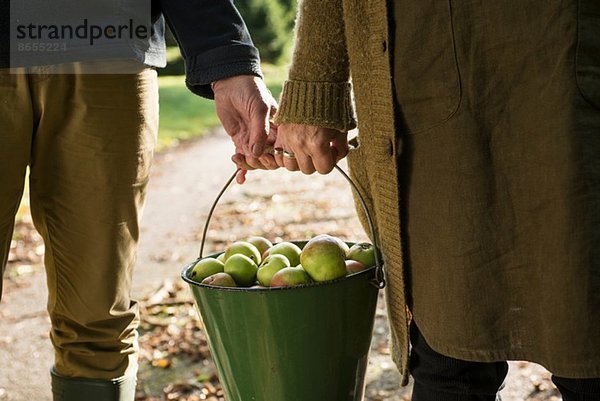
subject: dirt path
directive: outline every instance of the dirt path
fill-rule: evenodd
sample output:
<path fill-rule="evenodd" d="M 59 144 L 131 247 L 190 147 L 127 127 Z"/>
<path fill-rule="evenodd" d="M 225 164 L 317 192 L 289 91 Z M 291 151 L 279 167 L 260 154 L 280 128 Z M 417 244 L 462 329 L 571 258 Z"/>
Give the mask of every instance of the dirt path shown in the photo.
<path fill-rule="evenodd" d="M 227 156 L 232 148 L 226 135 L 222 132 L 198 141 L 186 144 L 159 157 L 155 166 L 143 219 L 139 258 L 134 280 L 134 296 L 154 300 L 143 305 L 156 304 L 144 310 L 146 316 L 142 332 L 142 368 L 139 381 L 139 400 L 179 399 L 184 400 L 200 399 L 198 394 L 187 397 L 175 395 L 182 387 L 192 392 L 214 387 L 214 373 L 208 360 L 203 364 L 197 358 L 206 356 L 206 349 L 201 347 L 203 339 L 185 287 L 177 284 L 169 294 L 169 282 L 180 283 L 179 272 L 185 263 L 195 258 L 198 251 L 200 234 L 210 203 L 233 170 Z M 272 240 L 307 238 L 317 233 L 327 233 L 351 240 L 366 239 L 355 216 L 349 187 L 338 174 L 322 177 L 310 177 L 278 171 L 252 173 L 248 184 L 241 187 L 235 185 L 228 191 L 217 210 L 209 232 L 208 252 L 221 249 L 227 242 L 255 234 L 264 234 Z M 52 363 L 52 351 L 48 338 L 49 323 L 45 313 L 45 277 L 41 269 L 33 267 L 31 273 L 5 280 L 5 294 L 0 307 L 0 367 L 0 401 L 51 400 L 49 385 L 48 369 Z M 385 307 L 381 301 L 378 310 L 367 379 L 366 401 L 386 400 L 397 401 L 409 399 L 410 388 L 399 388 L 398 375 L 389 356 L 388 331 Z M 512 363 L 507 388 L 503 391 L 504 401 L 559 401 L 549 382 L 547 372 L 535 364 Z M 180 308 L 162 306 L 157 294 L 188 297 Z M 176 320 L 190 320 L 185 326 L 169 324 Z M 176 348 L 168 348 L 169 338 L 177 338 Z M 181 358 L 172 357 L 175 351 L 182 351 Z M 155 311 L 164 323 L 156 322 Z M 158 352 L 164 345 L 169 352 Z"/>

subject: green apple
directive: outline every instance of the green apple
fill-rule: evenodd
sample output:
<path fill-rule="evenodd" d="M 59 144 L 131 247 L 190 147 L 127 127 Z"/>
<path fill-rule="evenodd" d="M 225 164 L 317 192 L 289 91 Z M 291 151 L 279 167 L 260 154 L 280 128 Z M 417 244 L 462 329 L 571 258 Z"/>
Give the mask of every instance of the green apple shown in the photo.
<path fill-rule="evenodd" d="M 270 287 L 283 287 L 301 285 L 310 284 L 312 281 L 308 274 L 300 265 L 296 267 L 286 267 L 276 272 L 273 276 L 270 283 Z"/>
<path fill-rule="evenodd" d="M 222 272 L 216 273 L 204 279 L 201 283 L 207 285 L 223 287 L 237 287 L 236 283 L 232 277 L 229 274 Z"/>
<path fill-rule="evenodd" d="M 234 254 L 227 258 L 224 265 L 224 272 L 232 276 L 237 284 L 243 286 L 252 286 L 255 282 L 258 267 L 252 259 L 245 255 L 237 253 L 239 254 Z"/>
<path fill-rule="evenodd" d="M 372 244 L 364 242 L 353 245 L 350 249 L 346 256 L 347 259 L 354 260 L 362 263 L 366 268 L 371 267 L 375 265 L 375 249 Z"/>
<path fill-rule="evenodd" d="M 225 261 L 225 253 L 223 252 L 224 253 L 219 254 L 216 259 L 222 262 L 223 264 Z"/>
<path fill-rule="evenodd" d="M 207 277 L 220 272 L 224 272 L 224 264 L 217 259 L 213 258 L 204 258 L 197 262 L 190 273 L 189 277 L 194 280 L 198 282 L 202 282 Z"/>
<path fill-rule="evenodd" d="M 332 237 L 337 240 L 340 247 L 344 253 L 346 255 L 349 250 L 349 246 L 342 240 L 336 237 Z"/>
<path fill-rule="evenodd" d="M 268 248 L 263 254 L 262 252 L 261 258 L 263 261 L 269 256 L 271 248 Z"/>
<path fill-rule="evenodd" d="M 288 259 L 284 255 L 280 254 L 275 254 L 267 257 L 261 264 L 258 270 L 257 275 L 258 282 L 263 286 L 270 286 L 271 279 L 276 272 L 286 267 L 290 267 L 291 265 Z"/>
<path fill-rule="evenodd" d="M 260 264 L 261 260 L 261 254 L 256 247 L 252 244 L 248 242 L 244 241 L 237 241 L 232 244 L 226 249 L 224 258 L 226 262 L 232 255 L 237 254 L 241 254 L 246 256 L 253 260 L 256 265 Z"/>
<path fill-rule="evenodd" d="M 302 266 L 310 276 L 314 280 L 319 282 L 333 280 L 342 277 L 346 275 L 345 255 L 339 244 L 338 240 L 328 235 L 319 235 L 308 242 L 302 251 L 300 257 Z"/>
<path fill-rule="evenodd" d="M 366 265 L 365 267 L 361 262 L 354 260 L 346 260 L 345 262 L 347 274 L 351 274 L 354 273 L 359 272 L 366 269 Z"/>
<path fill-rule="evenodd" d="M 344 253 L 344 255 L 348 252 L 349 248 L 349 246 L 343 241 L 339 238 L 326 234 L 320 234 L 312 238 L 314 239 L 322 237 L 326 237 L 335 239 L 338 243 L 340 247 Z"/>
<path fill-rule="evenodd" d="M 290 266 L 297 266 L 300 262 L 300 255 L 302 251 L 296 244 L 289 242 L 282 242 L 274 245 L 270 249 L 268 255 L 280 254 L 286 256 L 290 263 Z"/>
<path fill-rule="evenodd" d="M 273 246 L 273 244 L 267 239 L 263 237 L 259 236 L 253 236 L 246 239 L 246 242 L 248 242 L 254 245 L 257 249 L 262 256 L 269 248 Z"/>

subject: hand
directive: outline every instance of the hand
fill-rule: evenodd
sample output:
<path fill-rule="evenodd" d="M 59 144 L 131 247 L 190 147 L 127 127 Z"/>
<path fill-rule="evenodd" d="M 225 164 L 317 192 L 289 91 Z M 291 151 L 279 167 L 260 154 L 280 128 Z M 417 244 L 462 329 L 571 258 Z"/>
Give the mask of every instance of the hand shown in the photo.
<path fill-rule="evenodd" d="M 256 168 L 267 168 L 259 159 L 263 154 L 268 142 L 274 142 L 277 127 L 271 123 L 271 119 L 277 110 L 277 104 L 261 78 L 247 75 L 241 75 L 216 81 L 213 86 L 215 97 L 215 105 L 217 114 L 222 123 L 224 128 L 234 143 L 237 152 L 246 156 L 249 166 Z M 270 167 L 276 167 L 274 161 Z M 263 161 L 268 163 L 268 159 Z"/>
<path fill-rule="evenodd" d="M 241 169 L 235 180 L 240 184 L 244 184 L 247 171 L 257 168 L 268 169 L 283 167 L 291 171 L 301 170 L 304 174 L 311 174 L 317 171 L 322 174 L 326 174 L 332 171 L 337 162 L 347 155 L 349 147 L 347 139 L 347 133 L 328 128 L 304 125 L 290 124 L 285 124 L 278 127 L 274 144 L 273 154 L 265 153 L 260 159 L 265 166 L 257 167 L 251 165 L 251 159 L 238 151 L 231 159 Z M 295 157 L 288 157 L 291 153 Z M 274 161 L 275 167 L 271 166 Z"/>
<path fill-rule="evenodd" d="M 246 156 L 238 149 L 231 159 L 240 170 L 236 176 L 236 183 L 241 184 L 245 183 L 247 171 L 258 169 L 278 169 L 279 167 L 276 162 L 274 156 L 274 147 L 270 144 L 274 144 L 275 140 L 269 137 L 267 141 L 267 146 L 265 149 L 265 153 L 258 158 Z"/>
<path fill-rule="evenodd" d="M 311 174 L 316 171 L 323 175 L 332 171 L 337 162 L 348 154 L 348 148 L 347 133 L 328 128 L 307 125 L 283 124 L 278 129 L 275 145 L 275 160 L 278 166 L 283 167 L 291 171 L 301 170 L 305 174 Z"/>
<path fill-rule="evenodd" d="M 275 139 L 269 134 L 265 151 L 261 156 L 257 158 L 253 156 L 245 156 L 240 149 L 236 148 L 236 152 L 231 159 L 240 170 L 236 176 L 236 183 L 241 184 L 245 183 L 247 171 L 258 169 L 278 169 L 279 167 L 276 162 L 273 153 L 274 151 L 273 146 Z"/>

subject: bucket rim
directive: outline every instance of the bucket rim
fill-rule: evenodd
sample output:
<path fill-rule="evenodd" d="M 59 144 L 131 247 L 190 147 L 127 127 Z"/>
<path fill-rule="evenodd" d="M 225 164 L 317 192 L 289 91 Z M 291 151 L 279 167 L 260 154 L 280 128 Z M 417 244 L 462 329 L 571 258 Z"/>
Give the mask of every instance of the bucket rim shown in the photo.
<path fill-rule="evenodd" d="M 207 258 L 218 256 L 221 252 L 219 253 L 200 258 L 189 264 L 184 267 L 181 272 L 181 278 L 191 286 L 199 287 L 207 290 L 237 292 L 261 292 L 282 291 L 299 290 L 334 285 L 340 282 L 360 277 L 371 274 L 374 272 L 377 266 L 372 266 L 364 270 L 332 280 L 321 282 L 315 282 L 308 284 L 297 285 L 293 286 L 277 287 L 251 288 L 253 287 L 225 287 L 203 284 L 195 281 L 188 277 L 188 273 L 198 261 Z"/>

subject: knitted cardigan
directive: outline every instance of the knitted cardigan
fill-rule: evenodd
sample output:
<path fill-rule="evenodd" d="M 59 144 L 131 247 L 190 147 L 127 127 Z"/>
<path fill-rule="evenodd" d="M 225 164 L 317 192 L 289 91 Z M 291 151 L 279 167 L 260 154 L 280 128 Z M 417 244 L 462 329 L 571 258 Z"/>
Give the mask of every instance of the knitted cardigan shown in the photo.
<path fill-rule="evenodd" d="M 337 0 L 307 0 L 300 3 L 296 28 L 296 42 L 289 79 L 284 86 L 279 109 L 275 119 L 276 123 L 295 123 L 322 126 L 346 131 L 356 127 L 349 77 L 351 67 L 358 116 L 359 146 L 348 154 L 350 173 L 358 184 L 376 221 L 377 233 L 383 254 L 387 281 L 386 294 L 392 334 L 392 356 L 401 373 L 405 385 L 408 377 L 408 334 L 409 316 L 406 305 L 400 230 L 399 202 L 393 97 L 390 65 L 388 20 L 386 0 L 344 2 Z M 367 228 L 362 210 L 357 208 L 363 226 Z"/>

